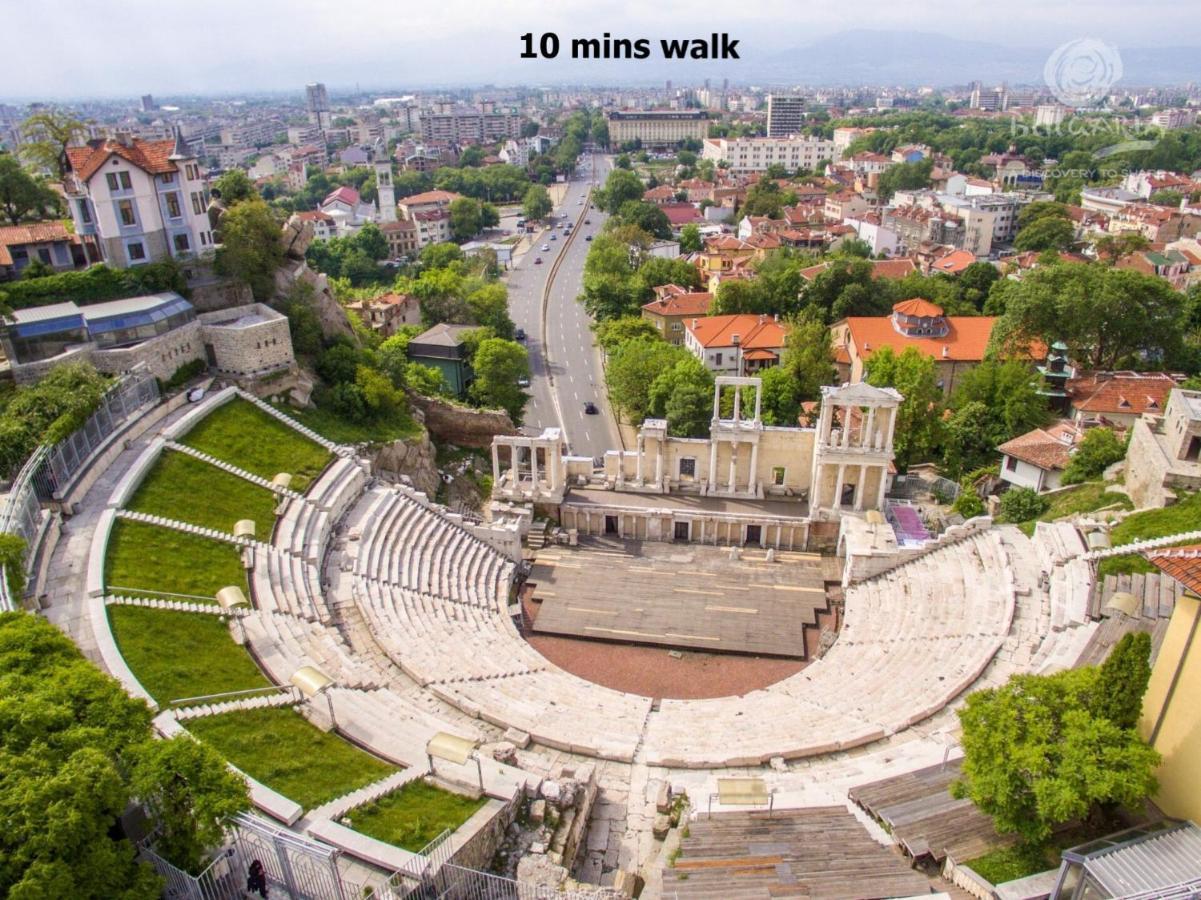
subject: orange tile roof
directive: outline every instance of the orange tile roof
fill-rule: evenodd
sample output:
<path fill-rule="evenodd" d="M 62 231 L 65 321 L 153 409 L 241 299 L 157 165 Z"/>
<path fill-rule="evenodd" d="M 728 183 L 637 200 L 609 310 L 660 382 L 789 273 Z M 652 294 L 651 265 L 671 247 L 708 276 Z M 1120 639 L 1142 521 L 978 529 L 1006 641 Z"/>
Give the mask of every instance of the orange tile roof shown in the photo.
<path fill-rule="evenodd" d="M 1046 470 L 1055 469 L 1062 470 L 1066 468 L 1070 459 L 1070 450 L 1074 443 L 1078 433 L 1072 423 L 1059 423 L 1047 429 L 1038 428 L 1012 439 L 996 448 L 999 452 Z"/>
<path fill-rule="evenodd" d="M 1176 386 L 1176 381 L 1167 373 L 1150 373 L 1118 372 L 1114 373 L 1098 373 L 1070 380 L 1066 386 L 1067 392 L 1071 395 L 1073 408 L 1084 412 L 1139 415 L 1145 412 L 1159 413 L 1164 409 L 1169 392 Z"/>
<path fill-rule="evenodd" d="M 886 346 L 891 347 L 898 355 L 910 346 L 937 360 L 952 362 L 978 362 L 983 359 L 996 317 L 945 316 L 949 331 L 945 336 L 908 336 L 895 330 L 891 316 L 847 317 L 844 321 L 861 358 L 870 358 L 871 354 Z"/>
<path fill-rule="evenodd" d="M 1144 555 L 1151 564 L 1180 583 L 1191 593 L 1201 594 L 1201 543 L 1146 551 Z"/>
<path fill-rule="evenodd" d="M 712 301 L 713 295 L 708 292 L 693 292 L 677 293 L 673 292 L 662 299 L 652 300 L 641 308 L 651 313 L 668 316 L 677 315 L 706 316 Z"/>
<path fill-rule="evenodd" d="M 944 312 L 942 308 L 928 300 L 921 298 L 913 298 L 895 304 L 891 309 L 904 315 L 930 318 L 942 316 Z"/>
<path fill-rule="evenodd" d="M 745 351 L 757 349 L 775 349 L 784 346 L 787 325 L 767 316 L 748 314 L 710 316 L 690 320 L 685 323 L 686 328 L 704 348 L 734 346 L 733 335 L 739 335 L 738 345 Z"/>
<path fill-rule="evenodd" d="M 397 201 L 397 205 L 417 205 L 433 203 L 448 203 L 463 196 L 454 192 L 442 190 L 432 190 L 408 196 Z"/>
<path fill-rule="evenodd" d="M 959 274 L 976 261 L 974 254 L 964 250 L 956 250 L 935 261 L 931 266 L 931 270 L 950 274 Z"/>
<path fill-rule="evenodd" d="M 0 227 L 0 265 L 13 266 L 10 246 L 48 242 L 74 242 L 74 237 L 61 222 L 40 222 L 23 225 Z"/>
<path fill-rule="evenodd" d="M 150 174 L 161 174 L 178 171 L 176 165 L 170 158 L 175 148 L 175 140 L 147 141 L 133 138 L 127 146 L 114 139 L 94 139 L 79 147 L 69 147 L 66 152 L 71 169 L 83 182 L 88 181 L 113 154 Z"/>
<path fill-rule="evenodd" d="M 912 259 L 905 258 L 872 261 L 871 276 L 873 280 L 881 278 L 899 279 L 918 270 Z M 825 262 L 799 270 L 801 274 L 807 281 L 812 281 L 820 274 L 830 268 L 831 263 Z"/>

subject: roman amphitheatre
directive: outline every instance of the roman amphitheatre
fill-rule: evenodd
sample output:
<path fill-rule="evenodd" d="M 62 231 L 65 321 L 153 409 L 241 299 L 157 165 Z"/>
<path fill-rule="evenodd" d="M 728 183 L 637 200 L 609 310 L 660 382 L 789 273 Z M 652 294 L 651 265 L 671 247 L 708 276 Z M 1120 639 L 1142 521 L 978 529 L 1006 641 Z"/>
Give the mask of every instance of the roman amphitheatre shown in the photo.
<path fill-rule="evenodd" d="M 898 896 L 959 891 L 936 873 L 947 856 L 965 857 L 999 839 L 968 803 L 945 798 L 958 761 L 956 707 L 970 691 L 1001 684 L 1016 672 L 1050 672 L 1101 657 L 1116 638 L 1092 575 L 1096 551 L 1072 524 L 1039 525 L 1032 539 L 1016 528 L 974 519 L 913 550 L 870 555 L 882 517 L 858 517 L 835 538 L 843 555 L 713 539 L 709 545 L 575 534 L 523 553 L 514 529 L 491 529 L 448 510 L 405 484 L 381 481 L 351 447 L 331 443 L 262 401 L 231 387 L 156 407 L 92 475 L 49 561 L 44 609 L 133 693 L 154 705 L 161 734 L 185 730 L 213 744 L 250 778 L 257 812 L 280 829 L 334 850 L 347 879 L 389 898 L 419 888 L 432 860 L 368 833 L 366 813 L 432 770 L 440 785 L 477 803 L 453 829 L 446 848 L 462 871 L 483 868 L 501 847 L 523 858 L 517 874 L 559 885 L 569 869 L 577 896 L 600 896 L 646 882 L 643 897 Z M 924 818 L 889 819 L 893 803 L 937 796 L 943 801 Z M 186 620 L 208 629 L 203 647 L 172 624 Z M 749 839 L 770 820 L 769 850 Z M 1151 604 L 1139 627 L 1155 628 L 1161 613 Z M 503 842 L 524 828 L 531 837 L 515 848 Z M 847 576 L 866 554 L 873 567 Z M 264 740 L 280 758 L 264 764 Z"/>

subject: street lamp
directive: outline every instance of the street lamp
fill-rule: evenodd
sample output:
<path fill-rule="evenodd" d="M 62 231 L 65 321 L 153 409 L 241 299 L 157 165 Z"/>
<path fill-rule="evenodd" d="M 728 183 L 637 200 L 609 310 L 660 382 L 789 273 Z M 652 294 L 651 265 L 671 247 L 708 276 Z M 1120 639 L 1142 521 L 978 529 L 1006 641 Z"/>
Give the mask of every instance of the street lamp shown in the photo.
<path fill-rule="evenodd" d="M 440 759 L 462 766 L 471 758 L 476 762 L 480 791 L 484 794 L 484 786 L 482 774 L 482 765 L 477 752 L 477 742 L 445 732 L 438 732 L 427 743 L 426 751 L 431 775 L 435 774 L 433 759 Z"/>
<path fill-rule="evenodd" d="M 303 666 L 291 676 L 290 683 L 299 690 L 309 700 L 319 694 L 324 694 L 326 699 L 331 720 L 332 726 L 337 727 L 330 689 L 336 687 L 336 682 L 314 666 Z"/>

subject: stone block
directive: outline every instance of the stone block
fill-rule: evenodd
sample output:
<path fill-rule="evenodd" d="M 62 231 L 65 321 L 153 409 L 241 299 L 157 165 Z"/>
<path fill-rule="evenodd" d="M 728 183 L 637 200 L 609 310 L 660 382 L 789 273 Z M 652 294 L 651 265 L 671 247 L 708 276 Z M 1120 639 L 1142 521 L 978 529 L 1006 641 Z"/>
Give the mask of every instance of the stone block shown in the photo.
<path fill-rule="evenodd" d="M 545 819 L 547 806 L 545 799 L 539 799 L 531 802 L 529 815 L 531 824 L 536 825 L 541 825 Z"/>
<path fill-rule="evenodd" d="M 661 814 L 669 812 L 671 802 L 671 794 L 670 785 L 666 782 L 662 782 L 657 792 L 655 802 L 656 812 Z"/>
<path fill-rule="evenodd" d="M 530 735 L 526 732 L 511 726 L 504 732 L 503 739 L 512 744 L 518 749 L 524 749 L 530 744 Z"/>
<path fill-rule="evenodd" d="M 667 814 L 656 814 L 652 828 L 652 834 L 655 840 L 664 840 L 670 830 L 670 820 Z"/>
<path fill-rule="evenodd" d="M 787 766 L 783 757 L 781 756 L 773 756 L 769 762 L 770 766 L 774 771 L 781 772 L 787 772 Z"/>

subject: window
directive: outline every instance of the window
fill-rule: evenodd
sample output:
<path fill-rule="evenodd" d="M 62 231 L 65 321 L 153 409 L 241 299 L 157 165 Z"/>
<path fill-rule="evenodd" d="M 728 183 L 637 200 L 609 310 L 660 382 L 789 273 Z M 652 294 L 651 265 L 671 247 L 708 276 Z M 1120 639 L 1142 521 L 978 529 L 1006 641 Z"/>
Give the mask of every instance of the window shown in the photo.
<path fill-rule="evenodd" d="M 118 212 L 120 220 L 122 226 L 136 226 L 136 219 L 132 201 L 128 200 L 122 200 L 118 202 Z"/>
<path fill-rule="evenodd" d="M 79 200 L 78 203 L 80 221 L 85 224 L 90 224 L 92 221 L 89 203 L 85 200 Z"/>
<path fill-rule="evenodd" d="M 111 173 L 106 173 L 106 181 L 110 191 L 117 191 L 119 188 L 119 184 L 116 173 L 109 172 Z"/>
<path fill-rule="evenodd" d="M 173 184 L 175 179 L 175 172 L 167 172 L 162 175 L 162 183 L 167 184 Z"/>
<path fill-rule="evenodd" d="M 131 261 L 138 261 L 147 259 L 144 246 L 141 242 L 132 242 L 127 247 L 128 256 Z"/>
<path fill-rule="evenodd" d="M 182 212 L 178 193 L 171 192 L 164 195 L 167 209 L 168 217 L 174 219 L 182 217 Z"/>
<path fill-rule="evenodd" d="M 201 193 L 197 192 L 192 192 L 190 196 L 192 208 L 195 215 L 201 215 L 204 211 L 204 206 Z"/>
<path fill-rule="evenodd" d="M 694 457 L 682 457 L 679 461 L 679 476 L 682 478 L 695 478 L 696 461 Z"/>
<path fill-rule="evenodd" d="M 1014 457 L 1006 456 L 1005 461 L 1005 467 L 1006 471 L 1015 471 L 1017 468 L 1018 460 Z"/>
<path fill-rule="evenodd" d="M 723 355 L 720 351 L 715 354 L 715 366 L 722 366 L 723 362 Z"/>
<path fill-rule="evenodd" d="M 175 251 L 181 253 L 185 253 L 190 251 L 190 241 L 187 233 L 181 233 L 174 235 L 173 240 Z"/>
<path fill-rule="evenodd" d="M 783 486 L 785 482 L 786 471 L 785 467 L 772 467 L 772 484 L 775 486 Z"/>
<path fill-rule="evenodd" d="M 45 248 L 38 248 L 37 253 L 42 263 L 49 265 L 51 264 L 51 254 L 49 249 Z"/>

